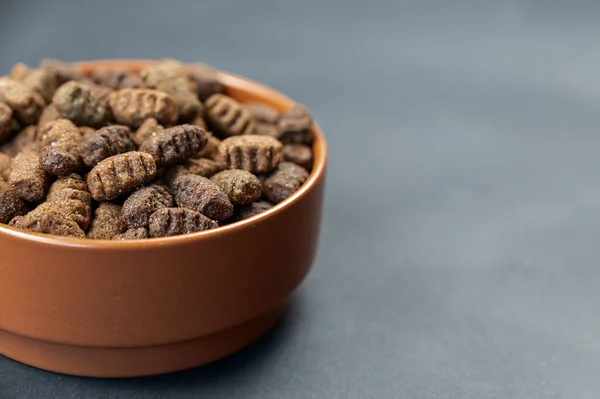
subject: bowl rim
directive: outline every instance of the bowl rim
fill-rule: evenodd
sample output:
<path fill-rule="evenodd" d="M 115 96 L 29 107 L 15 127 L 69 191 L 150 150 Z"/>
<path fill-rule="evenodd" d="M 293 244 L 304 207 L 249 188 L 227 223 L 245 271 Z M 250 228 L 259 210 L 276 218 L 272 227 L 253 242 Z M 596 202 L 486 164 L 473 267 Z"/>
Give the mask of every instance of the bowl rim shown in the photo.
<path fill-rule="evenodd" d="M 118 241 L 105 239 L 78 238 L 55 236 L 49 234 L 25 231 L 8 225 L 0 223 L 0 240 L 4 234 L 17 239 L 48 245 L 94 249 L 129 250 L 137 248 L 157 247 L 178 245 L 195 241 L 218 238 L 237 230 L 241 230 L 274 217 L 283 212 L 305 197 L 324 177 L 328 158 L 327 145 L 324 135 L 318 124 L 315 120 L 313 124 L 314 138 L 313 148 L 318 147 L 319 151 L 313 151 L 313 167 L 305 183 L 291 196 L 269 209 L 249 218 L 213 229 L 177 236 Z M 262 97 L 271 97 L 284 104 L 288 108 L 297 103 L 284 94 L 272 88 L 251 79 L 226 71 L 213 68 L 202 63 L 183 63 L 187 66 L 200 65 L 214 70 L 219 81 L 227 87 L 238 89 L 257 94 Z M 140 68 L 146 65 L 157 62 L 159 60 L 125 59 L 97 60 L 82 61 L 72 63 L 79 69 L 89 69 L 119 67 L 128 65 L 133 69 Z"/>

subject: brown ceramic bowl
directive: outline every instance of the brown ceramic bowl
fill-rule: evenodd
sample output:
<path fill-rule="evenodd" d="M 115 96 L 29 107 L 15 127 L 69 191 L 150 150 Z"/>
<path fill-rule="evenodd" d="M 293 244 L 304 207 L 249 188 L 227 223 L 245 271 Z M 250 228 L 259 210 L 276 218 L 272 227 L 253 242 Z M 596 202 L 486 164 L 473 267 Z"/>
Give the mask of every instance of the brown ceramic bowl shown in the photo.
<path fill-rule="evenodd" d="M 262 214 L 215 230 L 167 238 L 118 242 L 62 238 L 25 232 L 0 224 L 0 353 L 21 362 L 47 370 L 76 375 L 100 377 L 119 377 L 152 375 L 180 370 L 207 363 L 237 351 L 258 338 L 276 323 L 284 310 L 286 301 L 308 272 L 314 259 L 320 228 L 327 154 L 325 139 L 319 127 L 315 125 L 314 164 L 310 178 L 293 196 Z M 219 72 L 219 78 L 231 96 L 242 102 L 262 101 L 283 112 L 293 104 L 290 99 L 267 87 L 233 75 Z M 152 61 L 96 61 L 77 64 L 84 73 L 101 68 L 116 67 L 138 70 Z"/>

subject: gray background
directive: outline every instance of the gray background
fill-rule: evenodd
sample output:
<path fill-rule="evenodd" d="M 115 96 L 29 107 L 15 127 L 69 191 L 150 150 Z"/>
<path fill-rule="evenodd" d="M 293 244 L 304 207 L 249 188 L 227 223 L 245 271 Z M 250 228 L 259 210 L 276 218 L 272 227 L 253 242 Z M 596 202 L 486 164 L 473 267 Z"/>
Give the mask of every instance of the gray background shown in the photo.
<path fill-rule="evenodd" d="M 99 380 L 68 377 L 37 370 L 0 358 L 0 398 L 440 398 L 597 398 L 600 394 L 600 265 L 600 179 L 600 70 L 598 1 L 397 1 L 319 0 L 187 1 L 1 1 L 0 21 L 0 71 L 6 73 L 17 60 L 36 65 L 45 56 L 66 59 L 174 57 L 186 61 L 202 61 L 267 83 L 310 107 L 325 130 L 331 151 L 326 209 L 319 255 L 312 273 L 295 295 L 291 309 L 281 324 L 258 343 L 235 356 L 206 367 L 153 379 Z"/>

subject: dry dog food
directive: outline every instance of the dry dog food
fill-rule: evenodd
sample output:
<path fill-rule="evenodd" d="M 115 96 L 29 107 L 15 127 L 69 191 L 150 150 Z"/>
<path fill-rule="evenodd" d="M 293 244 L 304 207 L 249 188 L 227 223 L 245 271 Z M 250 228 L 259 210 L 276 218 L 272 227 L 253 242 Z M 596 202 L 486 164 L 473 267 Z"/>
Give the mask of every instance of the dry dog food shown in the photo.
<path fill-rule="evenodd" d="M 298 105 L 283 113 L 261 102 L 241 103 L 228 95 L 227 89 L 219 81 L 219 72 L 204 65 L 186 66 L 174 60 L 163 60 L 152 64 L 138 72 L 122 69 L 100 69 L 88 75 L 81 73 L 74 65 L 54 60 L 44 60 L 37 69 L 18 63 L 8 76 L 0 77 L 0 223 L 35 232 L 60 236 L 104 240 L 136 240 L 189 234 L 212 229 L 258 215 L 292 195 L 307 179 L 312 166 L 313 119 L 305 106 Z"/>

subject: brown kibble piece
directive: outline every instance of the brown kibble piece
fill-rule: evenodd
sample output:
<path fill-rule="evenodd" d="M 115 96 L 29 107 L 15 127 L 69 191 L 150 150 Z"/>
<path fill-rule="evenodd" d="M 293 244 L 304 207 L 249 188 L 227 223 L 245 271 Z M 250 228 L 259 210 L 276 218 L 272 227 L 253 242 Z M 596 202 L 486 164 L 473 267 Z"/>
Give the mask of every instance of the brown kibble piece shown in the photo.
<path fill-rule="evenodd" d="M 40 69 L 34 69 L 27 76 L 23 78 L 22 82 L 26 87 L 40 95 L 44 100 L 46 104 L 50 103 L 57 88 L 57 83 L 56 76 L 52 73 L 46 70 Z"/>
<path fill-rule="evenodd" d="M 199 67 L 192 67 L 189 71 L 189 76 L 195 84 L 196 92 L 197 96 L 201 101 L 205 101 L 214 94 L 220 94 L 224 93 L 224 88 L 217 78 L 217 72 L 211 68 Z"/>
<path fill-rule="evenodd" d="M 207 140 L 205 131 L 198 126 L 186 124 L 177 126 L 160 131 L 152 135 L 140 145 L 139 151 L 145 152 L 151 154 L 156 162 L 157 166 L 168 166 L 182 162 L 196 153 L 206 145 Z"/>
<path fill-rule="evenodd" d="M 148 228 L 149 218 L 153 213 L 162 208 L 174 207 L 173 196 L 162 186 L 154 184 L 149 186 L 143 187 L 130 195 L 124 202 L 122 211 L 123 219 L 126 224 L 128 229 L 134 229 L 142 227 Z"/>
<path fill-rule="evenodd" d="M 140 75 L 147 87 L 167 93 L 179 104 L 179 120 L 187 122 L 202 114 L 203 106 L 195 94 L 190 89 L 189 81 L 182 64 L 173 60 L 165 60 L 149 66 L 140 72 Z"/>
<path fill-rule="evenodd" d="M 80 167 L 81 163 L 80 153 L 83 145 L 83 140 L 78 128 L 68 119 L 62 118 L 48 123 L 41 128 L 40 135 L 40 143 L 43 148 L 40 154 L 40 165 L 48 174 L 56 176 L 64 176 L 71 173 Z"/>
<path fill-rule="evenodd" d="M 278 112 L 273 108 L 264 104 L 255 102 L 251 102 L 243 105 L 249 112 L 257 123 L 276 124 L 279 118 Z"/>
<path fill-rule="evenodd" d="M 23 222 L 24 216 L 15 216 L 14 218 L 10 220 L 9 225 L 10 226 L 15 228 L 24 229 L 23 224 Z"/>
<path fill-rule="evenodd" d="M 5 142 L 12 137 L 13 133 L 18 130 L 19 124 L 13 116 L 13 112 L 11 108 L 7 105 L 0 102 L 0 144 Z"/>
<path fill-rule="evenodd" d="M 41 199 L 45 196 L 48 185 L 48 176 L 39 163 L 39 157 L 37 153 L 29 151 L 23 151 L 16 156 L 13 161 L 12 168 L 9 178 L 10 183 L 19 197 L 29 202 L 35 202 Z"/>
<path fill-rule="evenodd" d="M 37 132 L 38 128 L 34 125 L 30 125 L 23 129 L 15 135 L 12 139 L 0 146 L 0 151 L 14 157 L 19 153 L 27 149 L 33 152 L 39 152 L 39 144 L 37 141 Z"/>
<path fill-rule="evenodd" d="M 148 89 L 124 89 L 112 92 L 108 100 L 117 123 L 126 125 L 136 128 L 147 118 L 155 118 L 158 123 L 165 125 L 171 125 L 177 122 L 178 116 L 178 105 L 170 95 L 160 91 Z"/>
<path fill-rule="evenodd" d="M 50 104 L 50 105 L 46 106 L 42 112 L 39 118 L 38 123 L 38 129 L 40 129 L 44 127 L 47 123 L 60 119 L 60 115 L 58 111 L 54 105 Z"/>
<path fill-rule="evenodd" d="M 211 181 L 219 186 L 225 193 L 233 205 L 238 206 L 248 205 L 258 200 L 262 194 L 262 185 L 256 176 L 249 172 L 244 170 L 225 170 L 211 177 Z"/>
<path fill-rule="evenodd" d="M 89 227 L 91 220 L 91 197 L 86 183 L 78 174 L 71 174 L 55 181 L 50 187 L 47 197 L 47 202 L 56 204 L 61 207 L 63 213 L 74 220 L 84 232 Z"/>
<path fill-rule="evenodd" d="M 233 206 L 226 195 L 221 188 L 208 179 L 201 176 L 190 174 L 182 174 L 177 176 L 170 182 L 174 195 L 175 202 L 181 207 L 194 210 L 203 214 L 211 219 L 218 221 L 228 219 L 233 214 Z"/>
<path fill-rule="evenodd" d="M 208 178 L 221 171 L 226 168 L 223 164 L 206 158 L 200 158 L 196 159 L 189 159 L 183 166 L 188 169 L 190 173 L 202 176 Z"/>
<path fill-rule="evenodd" d="M 154 118 L 148 118 L 140 125 L 135 134 L 133 138 L 134 142 L 139 146 L 147 139 L 153 134 L 158 132 L 164 129 L 163 125 L 158 124 L 157 120 Z"/>
<path fill-rule="evenodd" d="M 222 141 L 215 137 L 211 134 L 207 133 L 207 142 L 205 146 L 198 153 L 194 154 L 193 158 L 207 158 L 216 161 L 219 159 L 219 145 Z"/>
<path fill-rule="evenodd" d="M 20 198 L 9 184 L 0 180 L 0 223 L 9 223 L 14 217 L 23 215 L 27 213 L 27 207 L 24 201 Z"/>
<path fill-rule="evenodd" d="M 102 94 L 96 90 L 81 82 L 69 81 L 58 88 L 53 97 L 53 103 L 61 116 L 71 120 L 76 124 L 94 127 L 98 127 L 103 125 L 110 121 L 111 117 L 111 112 L 107 102 L 102 98 Z"/>
<path fill-rule="evenodd" d="M 296 143 L 311 144 L 313 140 L 313 133 L 312 129 L 313 119 L 308 109 L 304 105 L 297 104 L 282 115 L 277 124 L 278 133 L 277 138 L 284 143 Z"/>
<path fill-rule="evenodd" d="M 85 77 L 79 72 L 74 68 L 72 64 L 53 59 L 43 59 L 40 65 L 40 69 L 48 71 L 54 74 L 56 78 L 57 82 L 59 86 L 67 82 L 72 80 L 76 81 L 83 80 Z"/>
<path fill-rule="evenodd" d="M 83 145 L 81 152 L 81 156 L 85 165 L 91 168 L 104 159 L 119 154 L 133 151 L 137 148 L 131 137 L 129 127 L 122 125 L 111 125 L 97 130 L 95 134 L 88 138 Z"/>
<path fill-rule="evenodd" d="M 48 147 L 43 148 L 39 156 L 39 162 L 42 167 L 49 175 L 56 176 L 65 176 L 77 170 L 80 165 L 79 159 L 69 152 L 59 147 L 48 146 Z"/>
<path fill-rule="evenodd" d="M 205 118 L 209 125 L 215 132 L 227 137 L 253 133 L 255 127 L 255 123 L 251 114 L 240 104 L 232 98 L 221 94 L 215 94 L 206 100 L 205 104 L 206 108 L 205 113 Z"/>
<path fill-rule="evenodd" d="M 108 87 L 114 90 L 129 88 L 142 88 L 144 85 L 142 79 L 136 73 L 119 69 L 107 69 L 105 70 L 100 70 L 92 72 L 92 79 L 96 84 Z"/>
<path fill-rule="evenodd" d="M 94 213 L 94 217 L 89 230 L 87 237 L 93 239 L 112 239 L 117 235 L 123 233 L 125 229 L 125 225 L 122 219 L 122 213 L 121 206 L 108 202 L 104 202 L 99 204 Z"/>
<path fill-rule="evenodd" d="M 235 222 L 252 217 L 261 213 L 275 206 L 271 202 L 262 200 L 264 201 L 258 201 L 246 206 L 236 207 L 233 217 L 230 220 L 231 222 Z"/>
<path fill-rule="evenodd" d="M 0 154 L 0 178 L 5 179 L 3 180 L 8 181 L 10 173 L 13 160 L 12 157 L 7 154 L 1 153 Z"/>
<path fill-rule="evenodd" d="M 141 152 L 127 152 L 127 153 L 116 155 L 103 160 L 99 163 L 88 173 L 87 180 L 88 186 L 91 194 L 94 199 L 99 202 L 108 201 L 130 192 L 142 185 L 149 183 L 155 178 L 157 171 L 155 162 L 151 155 Z"/>
<path fill-rule="evenodd" d="M 74 220 L 65 213 L 61 205 L 49 202 L 45 202 L 24 216 L 22 223 L 23 228 L 31 231 L 67 237 L 85 238 L 85 233 Z"/>
<path fill-rule="evenodd" d="M 13 67 L 9 75 L 12 79 L 19 81 L 21 81 L 30 73 L 30 69 L 26 64 L 22 63 L 18 63 L 13 66 Z"/>
<path fill-rule="evenodd" d="M 219 159 L 230 169 L 241 169 L 246 170 L 255 174 L 269 172 L 276 168 L 280 161 L 282 156 L 282 150 L 283 144 L 273 137 L 252 135 L 246 135 L 227 138 L 219 144 Z"/>
<path fill-rule="evenodd" d="M 189 209 L 177 208 L 163 208 L 158 210 L 150 216 L 149 227 L 149 233 L 151 237 L 165 237 L 192 233 L 205 230 L 216 228 L 219 224 L 198 212 Z"/>
<path fill-rule="evenodd" d="M 277 137 L 278 133 L 277 126 L 272 124 L 264 123 L 257 123 L 255 129 L 254 134 L 264 136 Z"/>
<path fill-rule="evenodd" d="M 29 89 L 22 83 L 8 77 L 0 78 L 0 101 L 2 101 L 12 109 L 14 114 L 19 121 L 26 125 L 36 123 L 45 105 L 42 97 L 37 93 Z"/>
<path fill-rule="evenodd" d="M 127 230 L 125 233 L 119 234 L 113 237 L 113 240 L 133 240 L 144 239 L 149 238 L 148 230 L 144 228 L 137 228 L 139 229 Z"/>
<path fill-rule="evenodd" d="M 282 162 L 269 178 L 267 178 L 263 185 L 263 192 L 267 199 L 275 203 L 279 203 L 286 199 L 299 189 L 309 176 L 309 172 L 302 167 L 290 162 Z"/>
<path fill-rule="evenodd" d="M 285 144 L 283 147 L 283 156 L 282 160 L 286 162 L 291 162 L 296 164 L 308 170 L 312 169 L 312 162 L 313 158 L 312 154 L 312 150 L 309 146 L 302 144 Z"/>

